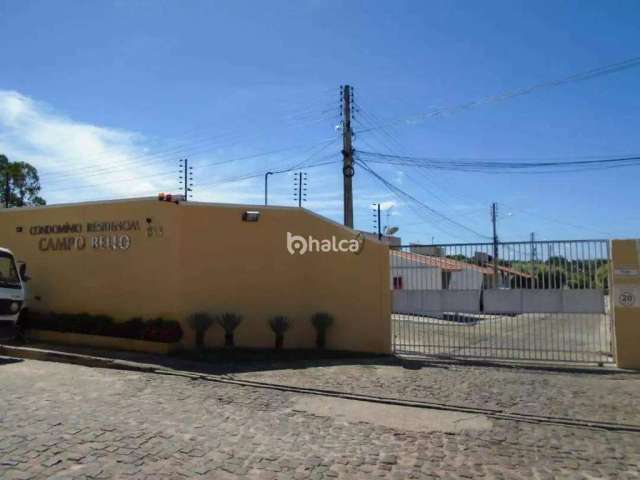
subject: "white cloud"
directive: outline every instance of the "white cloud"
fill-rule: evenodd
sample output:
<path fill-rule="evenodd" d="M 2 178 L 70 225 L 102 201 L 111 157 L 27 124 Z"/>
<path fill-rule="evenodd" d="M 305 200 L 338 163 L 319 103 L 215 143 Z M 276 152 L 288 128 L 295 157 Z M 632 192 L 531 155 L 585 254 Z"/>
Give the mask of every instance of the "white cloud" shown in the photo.
<path fill-rule="evenodd" d="M 26 161 L 33 164 L 40 170 L 43 187 L 42 195 L 50 201 L 57 202 L 96 198 L 150 195 L 166 184 L 166 178 L 158 173 L 167 170 L 166 165 L 162 168 L 157 165 L 151 166 L 148 157 L 144 166 L 146 148 L 143 137 L 137 133 L 78 122 L 51 111 L 48 107 L 17 92 L 0 90 L 0 150 L 12 160 Z"/>
<path fill-rule="evenodd" d="M 15 91 L 0 90 L 0 151 L 13 160 L 27 161 L 37 167 L 41 175 L 42 195 L 49 203 L 73 202 L 98 199 L 119 198 L 154 195 L 159 192 L 176 192 L 179 150 L 135 132 L 82 122 L 59 113 L 49 106 Z M 240 158 L 247 153 L 247 145 L 236 145 L 216 149 L 194 159 L 196 201 L 261 204 L 264 199 L 264 181 L 262 176 L 230 182 L 231 176 L 241 178 L 244 174 L 258 173 L 262 170 L 285 168 L 297 157 L 288 152 L 215 167 L 207 166 L 231 158 Z M 308 202 L 303 206 L 336 219 L 342 218 L 341 170 L 338 163 L 310 171 Z M 269 179 L 269 204 L 293 205 L 292 175 L 275 175 Z M 367 189 L 359 190 L 354 201 L 357 214 L 367 216 L 372 202 L 389 199 Z M 391 200 L 382 204 L 384 210 L 399 205 Z"/>
<path fill-rule="evenodd" d="M 85 123 L 65 116 L 46 105 L 16 91 L 0 90 L 0 151 L 12 160 L 26 161 L 36 166 L 41 176 L 42 196 L 50 203 L 73 202 L 96 199 L 119 198 L 154 195 L 159 192 L 177 192 L 178 160 L 184 141 L 170 142 L 154 140 L 136 132 Z M 224 148 L 215 148 L 204 155 L 204 168 L 199 169 L 197 157 L 194 161 L 196 200 L 235 203 L 263 203 L 263 178 L 259 177 L 229 182 L 229 178 L 272 168 L 285 168 L 291 161 L 291 153 L 278 154 L 241 162 L 225 164 L 222 168 L 207 167 L 206 165 L 251 154 L 246 145 L 230 145 Z M 276 187 L 270 195 L 270 204 L 292 204 L 289 189 L 290 181 L 284 178 L 273 179 L 269 181 Z M 320 196 L 314 192 L 312 209 L 331 211 L 337 210 L 337 198 Z M 200 152 L 208 141 L 197 140 L 195 145 Z M 324 177 L 314 178 L 320 184 Z"/>

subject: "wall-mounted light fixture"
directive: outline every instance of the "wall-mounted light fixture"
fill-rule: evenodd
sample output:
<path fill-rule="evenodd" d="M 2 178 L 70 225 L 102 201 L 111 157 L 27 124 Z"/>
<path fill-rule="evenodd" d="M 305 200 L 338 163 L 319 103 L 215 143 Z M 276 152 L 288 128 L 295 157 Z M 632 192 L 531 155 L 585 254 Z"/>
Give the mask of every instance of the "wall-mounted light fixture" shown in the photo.
<path fill-rule="evenodd" d="M 255 222 L 259 221 L 260 216 L 260 212 L 258 211 L 251 211 L 249 210 L 244 212 L 242 216 L 242 220 L 246 222 Z"/>
<path fill-rule="evenodd" d="M 18 233 L 22 233 L 23 231 L 23 227 L 21 226 L 17 226 L 16 228 L 16 232 Z"/>

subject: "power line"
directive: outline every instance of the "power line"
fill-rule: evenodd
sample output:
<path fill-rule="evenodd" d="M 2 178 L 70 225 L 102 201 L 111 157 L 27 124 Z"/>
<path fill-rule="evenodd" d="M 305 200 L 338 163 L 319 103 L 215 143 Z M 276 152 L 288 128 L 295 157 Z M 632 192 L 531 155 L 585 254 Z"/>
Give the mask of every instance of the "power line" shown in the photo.
<path fill-rule="evenodd" d="M 147 175 L 141 178 L 140 176 L 128 177 L 112 181 L 95 184 L 90 184 L 71 187 L 48 189 L 44 189 L 46 194 L 62 192 L 71 190 L 75 191 L 90 188 L 100 189 L 107 185 L 120 184 L 124 183 L 137 182 L 151 178 L 166 177 L 174 179 L 175 175 L 175 167 L 173 170 Z"/>
<path fill-rule="evenodd" d="M 430 207 L 426 204 L 387 180 L 372 169 L 363 161 L 358 157 L 356 161 L 360 166 L 377 179 L 388 189 L 395 194 L 410 201 L 432 215 L 457 227 L 465 230 L 476 236 L 484 238 L 491 238 L 478 232 Z"/>
<path fill-rule="evenodd" d="M 362 106 L 354 101 L 356 112 L 363 114 L 366 120 L 366 124 L 377 126 L 378 120 L 372 114 L 368 114 Z M 387 138 L 391 140 L 394 144 L 398 145 L 401 151 L 404 151 L 404 147 L 397 138 L 390 133 L 386 127 L 382 126 L 380 132 L 385 133 Z M 426 188 L 424 184 L 419 183 L 411 176 L 409 176 L 409 180 L 415 183 L 423 190 L 429 194 L 434 196 L 437 200 L 444 204 L 445 204 L 444 200 L 433 192 Z M 369 130 L 375 136 L 376 140 L 382 144 L 388 151 L 392 151 L 393 149 L 390 144 L 386 142 L 383 138 L 379 137 L 376 130 Z M 360 141 L 369 147 L 372 147 L 366 140 L 360 138 Z M 433 179 L 429 178 L 427 179 L 427 184 L 432 184 Z M 364 125 L 365 123 L 361 121 L 357 121 L 360 115 L 354 120 Z M 424 172 L 418 171 L 417 173 L 425 177 Z M 433 221 L 431 218 L 427 223 L 431 223 L 433 226 Z M 391 191 L 398 197 L 398 192 Z M 360 151 L 357 152 L 359 155 Z"/>
<path fill-rule="evenodd" d="M 132 177 L 127 177 L 123 180 L 116 180 L 108 182 L 104 182 L 97 184 L 92 184 L 79 186 L 48 189 L 47 187 L 47 193 L 51 193 L 63 191 L 74 190 L 89 188 L 99 188 L 105 185 L 127 182 L 138 181 L 142 178 L 155 178 L 174 174 L 174 170 L 147 175 Z M 283 148 L 255 154 L 247 155 L 205 164 L 204 167 L 221 165 L 239 161 L 262 157 L 297 149 L 302 147 L 304 145 L 300 145 L 296 146 Z M 332 136 L 327 143 L 326 139 L 320 142 L 312 144 L 312 148 L 319 145 L 328 146 L 336 139 Z M 202 168 L 204 166 L 195 166 L 194 169 Z M 104 176 L 104 174 L 100 174 L 97 176 Z"/>
<path fill-rule="evenodd" d="M 438 184 L 431 173 L 428 177 L 423 170 L 416 170 L 415 173 L 424 179 L 425 183 L 420 183 L 412 174 L 407 177 L 409 181 L 413 183 L 423 191 L 437 200 L 443 205 L 447 205 L 443 198 L 432 189 L 426 186 L 433 187 Z M 356 110 L 359 114 L 355 120 L 365 126 L 365 122 L 359 121 L 360 114 L 364 114 L 366 125 L 373 125 L 377 127 L 380 121 L 374 114 L 366 111 L 359 102 L 354 102 Z M 405 151 L 404 147 L 394 134 L 392 134 L 388 128 L 381 126 L 380 131 L 394 144 L 398 146 L 401 152 Z M 383 145 L 389 152 L 393 151 L 392 146 L 379 136 L 377 130 L 371 130 L 369 133 L 373 135 L 379 143 Z M 365 140 L 360 137 L 360 142 L 371 148 L 371 145 Z M 449 193 L 448 197 L 455 197 Z M 423 223 L 433 223 L 432 221 Z"/>
<path fill-rule="evenodd" d="M 315 147 L 320 146 L 320 148 L 313 152 L 305 159 L 299 163 L 294 165 L 292 169 L 300 168 L 306 165 L 310 160 L 330 146 L 333 143 L 337 141 L 337 138 L 331 138 L 328 142 L 324 143 L 323 142 L 321 147 L 319 143 L 313 146 L 309 151 L 313 150 Z M 282 172 L 273 172 L 276 173 L 284 173 Z"/>
<path fill-rule="evenodd" d="M 369 132 L 377 136 L 377 132 L 378 130 L 385 136 L 404 154 L 404 147 L 394 134 L 391 133 L 391 129 L 381 124 L 381 120 L 374 114 L 366 109 L 358 102 L 354 102 L 358 116 L 354 118 L 355 120 L 369 130 Z M 380 140 L 390 152 L 394 150 L 389 144 L 381 140 Z M 361 114 L 364 118 L 364 122 L 360 120 Z"/>
<path fill-rule="evenodd" d="M 203 186 L 227 184 L 260 177 L 264 176 L 264 171 L 257 173 L 252 173 L 217 179 L 215 181 L 204 184 L 198 184 L 199 187 Z M 338 161 L 334 159 L 327 161 L 322 161 L 314 162 L 306 166 L 305 168 L 315 168 L 335 163 Z M 116 182 L 110 182 L 113 183 L 126 183 L 140 181 L 140 178 L 134 177 L 136 178 L 130 178 Z M 297 164 L 281 170 L 277 173 L 284 173 L 292 171 L 299 167 Z M 103 186 L 104 184 L 98 185 L 89 185 L 77 188 L 94 188 Z M 153 195 L 159 192 L 156 190 L 140 193 L 145 194 Z M 168 172 L 168 176 L 175 175 L 175 170 Z"/>
<path fill-rule="evenodd" d="M 356 131 L 357 135 L 371 130 L 401 124 L 406 124 L 415 123 L 423 121 L 427 118 L 441 116 L 445 114 L 452 113 L 476 107 L 481 105 L 500 102 L 513 98 L 530 94 L 537 91 L 587 80 L 640 66 L 640 57 L 634 57 L 629 59 L 589 70 L 575 74 L 559 79 L 547 81 L 536 84 L 523 88 L 506 92 L 453 106 L 433 110 L 429 112 L 417 114 L 410 117 L 396 119 L 377 127 Z"/>
<path fill-rule="evenodd" d="M 90 159 L 93 163 L 102 160 L 110 160 L 110 166 L 96 169 L 94 165 L 60 171 L 49 175 L 46 171 L 41 172 L 50 180 L 57 180 L 75 176 L 79 173 L 80 169 L 88 171 L 92 174 L 99 172 L 114 171 L 113 167 L 127 166 L 119 170 L 126 170 L 133 167 L 137 168 L 141 166 L 140 160 L 147 161 L 146 164 L 162 163 L 168 161 L 173 162 L 176 156 L 181 156 L 185 154 L 193 155 L 196 151 L 202 151 L 210 148 L 236 144 L 240 139 L 245 141 L 249 138 L 256 138 L 263 134 L 257 128 L 258 134 L 246 136 L 246 126 L 243 126 L 240 132 L 231 130 L 214 136 L 209 135 L 197 136 L 190 143 L 182 143 L 174 142 L 167 147 L 148 154 L 129 154 L 124 148 L 121 154 L 129 158 L 123 162 L 112 162 L 111 154 L 93 155 Z M 325 112 L 334 111 L 335 100 L 329 104 L 325 102 L 324 106 L 328 105 L 332 108 L 321 110 L 321 115 L 310 122 L 302 122 L 295 116 L 284 115 L 283 122 L 274 122 L 275 126 L 287 127 L 293 125 L 297 127 L 322 122 L 336 118 L 336 115 L 326 115 Z M 186 134 L 183 138 L 193 137 L 193 135 Z M 180 140 L 180 136 L 174 138 Z"/>
<path fill-rule="evenodd" d="M 313 159 L 338 139 L 332 138 L 327 142 L 323 142 L 320 144 L 313 145 L 309 151 L 316 149 L 312 153 L 302 160 L 282 169 L 272 171 L 272 173 L 286 173 L 303 167 L 310 168 L 333 163 L 332 161 L 319 164 L 310 161 Z M 267 169 L 256 174 L 251 174 L 247 177 L 243 176 L 239 178 L 241 180 L 247 178 L 252 178 L 265 175 Z M 199 186 L 209 185 L 213 183 L 218 183 L 218 179 L 213 182 L 205 183 L 199 183 Z M 323 159 L 335 155 L 333 152 L 320 158 Z M 320 148 L 316 147 L 320 146 Z"/>
<path fill-rule="evenodd" d="M 174 161 L 176 157 L 188 153 L 192 155 L 198 152 L 210 150 L 213 148 L 219 148 L 236 145 L 240 139 L 256 138 L 260 135 L 255 135 L 243 138 L 243 134 L 237 134 L 233 137 L 230 137 L 232 143 L 218 142 L 217 138 L 225 138 L 224 135 L 210 139 L 197 148 L 192 144 L 166 150 L 159 150 L 154 153 L 139 155 L 128 155 L 127 152 L 122 152 L 121 156 L 128 156 L 127 160 L 123 162 L 113 162 L 106 166 L 100 168 L 83 166 L 53 174 L 48 174 L 44 171 L 42 176 L 46 176 L 49 184 L 75 178 L 86 170 L 90 174 L 83 177 L 99 176 L 108 173 L 113 173 L 123 171 L 128 171 L 133 168 L 137 169 L 142 166 L 146 166 L 160 164 Z M 97 157 L 93 156 L 89 159 L 94 162 L 103 157 L 99 156 Z M 286 149 L 280 149 L 277 151 L 283 151 Z M 199 165 L 195 168 L 202 168 Z M 304 123 L 297 126 L 306 125 Z"/>
<path fill-rule="evenodd" d="M 526 162 L 509 160 L 495 161 L 488 161 L 480 159 L 446 159 L 430 157 L 414 157 L 386 154 L 377 152 L 359 151 L 360 155 L 368 157 L 370 162 L 433 169 L 471 172 L 508 173 L 550 173 L 555 170 L 540 170 L 545 168 L 554 169 L 559 172 L 566 172 L 625 167 L 640 165 L 640 156 L 633 156 L 595 159 L 591 160 L 545 161 L 530 161 Z M 571 167 L 579 167 L 567 170 Z"/>
<path fill-rule="evenodd" d="M 220 179 L 215 180 L 214 182 L 210 182 L 205 185 L 232 183 L 245 180 L 254 178 L 263 177 L 266 171 L 262 171 L 259 173 L 254 173 Z M 327 161 L 320 161 L 316 162 L 306 165 L 306 168 L 314 168 L 336 163 L 339 161 L 334 159 Z M 291 166 L 276 172 L 279 173 L 285 173 L 293 171 L 297 169 L 299 165 L 293 165 Z"/>
<path fill-rule="evenodd" d="M 582 225 L 572 222 L 551 217 L 545 214 L 541 214 L 538 212 L 534 212 L 529 210 L 511 206 L 512 205 L 507 205 L 509 209 L 519 212 L 547 223 L 552 223 L 573 228 L 579 230 L 585 230 L 598 233 L 609 237 L 610 233 L 599 230 L 590 226 Z"/>

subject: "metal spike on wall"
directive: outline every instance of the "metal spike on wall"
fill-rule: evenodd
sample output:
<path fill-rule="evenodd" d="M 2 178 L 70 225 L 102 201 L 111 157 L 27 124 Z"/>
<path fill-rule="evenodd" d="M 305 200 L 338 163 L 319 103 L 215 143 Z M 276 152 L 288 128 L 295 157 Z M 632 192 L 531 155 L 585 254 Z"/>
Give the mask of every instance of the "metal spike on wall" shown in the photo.
<path fill-rule="evenodd" d="M 187 201 L 188 199 L 193 197 L 193 188 L 194 184 L 193 173 L 193 166 L 190 166 L 188 159 L 179 159 L 179 175 L 178 179 L 179 185 L 179 190 L 182 190 L 183 194 L 184 201 Z"/>
<path fill-rule="evenodd" d="M 293 194 L 294 202 L 295 200 L 300 208 L 302 206 L 302 202 L 307 202 L 308 173 L 300 171 L 294 174 L 293 181 L 294 189 Z"/>

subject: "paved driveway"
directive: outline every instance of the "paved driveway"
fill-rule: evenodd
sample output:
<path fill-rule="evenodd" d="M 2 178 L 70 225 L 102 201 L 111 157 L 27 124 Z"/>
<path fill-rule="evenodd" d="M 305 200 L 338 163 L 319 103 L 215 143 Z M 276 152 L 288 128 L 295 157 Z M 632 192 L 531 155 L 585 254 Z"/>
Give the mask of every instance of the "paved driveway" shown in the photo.
<path fill-rule="evenodd" d="M 540 314 L 530 313 L 513 316 L 466 315 L 464 323 L 421 316 L 393 314 L 392 319 L 394 348 L 399 352 L 443 356 L 455 356 L 513 360 L 582 362 L 587 363 L 613 363 L 611 340 L 611 322 L 609 316 L 602 314 Z"/>
<path fill-rule="evenodd" d="M 640 434 L 481 418 L 471 421 L 462 417 L 464 427 L 451 428 L 455 420 L 428 410 L 434 421 L 409 408 L 384 413 L 366 406 L 356 408 L 345 401 L 281 391 L 239 386 L 173 376 L 100 369 L 27 360 L 0 363 L 0 479 L 17 478 L 263 478 L 267 479 L 378 478 L 639 478 Z M 301 369 L 239 374 L 265 380 L 281 373 L 280 380 L 297 374 L 299 383 L 306 377 L 325 385 L 326 368 L 349 368 L 353 367 L 309 367 Z M 380 392 L 403 394 L 386 390 L 403 383 L 387 381 L 405 373 L 400 367 L 387 366 L 384 375 L 376 367 L 358 366 L 364 385 L 367 370 L 376 374 L 368 375 Z M 620 377 L 620 386 L 637 382 L 634 378 Z M 631 405 L 626 415 L 639 423 Z M 491 387 L 495 391 L 509 387 L 508 383 Z M 468 375 L 481 378 L 481 373 L 472 369 Z M 428 390 L 427 383 L 420 383 L 417 391 Z M 430 375 L 426 368 L 411 375 Z"/>

